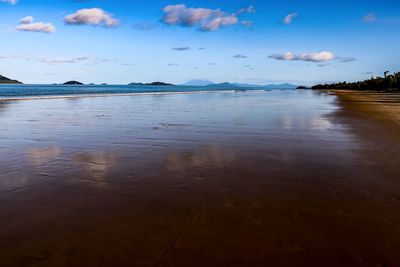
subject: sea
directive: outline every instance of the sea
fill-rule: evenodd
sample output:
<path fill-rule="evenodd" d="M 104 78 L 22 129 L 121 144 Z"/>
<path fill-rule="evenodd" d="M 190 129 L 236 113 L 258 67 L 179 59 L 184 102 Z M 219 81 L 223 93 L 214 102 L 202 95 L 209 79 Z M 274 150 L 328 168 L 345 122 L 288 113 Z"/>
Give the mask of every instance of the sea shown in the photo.
<path fill-rule="evenodd" d="M 23 85 L 17 84 L 19 85 L 0 84 L 0 99 L 12 99 L 35 98 L 60 97 L 83 95 L 131 94 L 162 93 L 182 93 L 218 91 L 236 91 L 259 90 L 268 90 L 268 88 L 256 87 L 251 87 L 247 88 L 243 87 L 219 87 L 185 86 L 165 86 L 127 85 Z"/>

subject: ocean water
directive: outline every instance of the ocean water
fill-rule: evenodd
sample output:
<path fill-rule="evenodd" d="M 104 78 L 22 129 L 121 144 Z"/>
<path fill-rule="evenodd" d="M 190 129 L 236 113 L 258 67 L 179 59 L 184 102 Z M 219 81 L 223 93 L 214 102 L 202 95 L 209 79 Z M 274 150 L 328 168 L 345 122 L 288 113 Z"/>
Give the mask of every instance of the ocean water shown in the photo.
<path fill-rule="evenodd" d="M 250 90 L 263 90 L 268 88 L 248 88 L 224 87 L 226 88 L 218 87 L 207 87 L 185 86 L 140 86 L 118 85 L 43 85 L 8 85 L 0 84 L 0 98 L 17 98 L 40 97 L 84 95 L 103 94 L 124 94 L 147 93 L 189 92 L 214 91 Z"/>

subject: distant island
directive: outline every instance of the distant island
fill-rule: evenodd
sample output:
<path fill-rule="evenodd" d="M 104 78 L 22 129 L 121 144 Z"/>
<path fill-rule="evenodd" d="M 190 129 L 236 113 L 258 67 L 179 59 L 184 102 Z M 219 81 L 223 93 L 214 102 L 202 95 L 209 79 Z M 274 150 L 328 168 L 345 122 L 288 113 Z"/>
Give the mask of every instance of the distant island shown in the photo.
<path fill-rule="evenodd" d="M 180 85 L 185 86 L 206 86 L 211 84 L 215 84 L 212 81 L 208 80 L 194 79 L 196 80 L 191 80 L 186 82 Z"/>
<path fill-rule="evenodd" d="M 259 88 L 278 89 L 295 89 L 299 86 L 288 83 L 278 84 L 273 84 L 259 85 L 251 84 L 231 83 L 226 82 L 224 83 L 214 84 L 210 84 L 205 87 L 209 87 L 226 88 Z"/>
<path fill-rule="evenodd" d="M 209 84 L 205 86 L 207 87 L 211 87 L 226 88 L 232 87 L 233 88 L 240 87 L 233 84 L 226 82 L 225 83 L 213 84 Z"/>
<path fill-rule="evenodd" d="M 221 83 L 215 83 L 208 80 L 192 80 L 182 84 L 180 85 L 185 86 L 194 86 L 205 87 L 226 88 L 244 88 L 242 87 L 249 88 L 258 88 L 279 89 L 295 89 L 299 86 L 298 85 L 290 84 L 291 83 L 274 84 L 270 84 L 260 85 L 256 84 L 238 83 L 231 83 L 227 82 Z"/>
<path fill-rule="evenodd" d="M 22 82 L 15 80 L 10 79 L 1 75 L 0 76 L 0 84 L 22 84 Z"/>
<path fill-rule="evenodd" d="M 295 89 L 312 89 L 310 87 L 304 86 L 299 86 Z"/>
<path fill-rule="evenodd" d="M 76 81 L 69 81 L 63 84 L 64 85 L 83 85 L 83 83 Z"/>
<path fill-rule="evenodd" d="M 289 83 L 260 85 L 256 84 L 236 83 L 222 82 L 224 83 L 215 83 L 211 81 L 207 80 L 192 80 L 187 82 L 179 85 L 182 86 L 193 86 L 213 88 L 256 88 L 279 89 L 309 89 L 306 87 L 299 86 Z M 129 86 L 177 86 L 174 84 L 162 82 L 156 81 L 158 82 L 144 83 L 136 83 L 134 82 L 127 85 Z M 23 84 L 17 80 L 13 80 L 0 75 L 0 84 Z M 64 83 L 61 85 L 85 85 L 78 81 L 73 80 Z M 100 86 L 107 86 L 107 83 L 101 83 Z M 318 85 L 314 87 L 321 86 L 328 86 L 326 85 Z M 94 86 L 94 83 L 90 83 L 89 85 Z"/>
<path fill-rule="evenodd" d="M 151 83 L 130 83 L 129 86 L 174 86 L 176 85 L 162 82 L 153 82 Z"/>
<path fill-rule="evenodd" d="M 313 86 L 312 89 L 342 89 L 353 90 L 376 91 L 400 91 L 400 72 L 395 73 L 391 76 L 388 71 L 384 73 L 384 77 L 373 77 L 370 79 L 358 82 L 350 83 L 346 82 L 342 82 L 330 84 L 321 84 Z"/>

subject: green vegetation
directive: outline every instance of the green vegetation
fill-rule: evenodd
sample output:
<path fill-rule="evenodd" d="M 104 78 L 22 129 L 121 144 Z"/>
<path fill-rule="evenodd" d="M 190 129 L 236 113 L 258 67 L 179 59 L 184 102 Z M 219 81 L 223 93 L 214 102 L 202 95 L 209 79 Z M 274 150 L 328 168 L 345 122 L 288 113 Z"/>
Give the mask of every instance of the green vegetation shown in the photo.
<path fill-rule="evenodd" d="M 359 82 L 350 83 L 344 82 L 337 83 L 331 84 L 323 84 L 317 85 L 312 87 L 312 89 L 338 89 L 359 90 L 382 91 L 400 91 L 400 72 L 395 73 L 392 75 L 389 74 L 389 72 L 385 72 L 383 77 L 372 77 L 371 79 Z"/>

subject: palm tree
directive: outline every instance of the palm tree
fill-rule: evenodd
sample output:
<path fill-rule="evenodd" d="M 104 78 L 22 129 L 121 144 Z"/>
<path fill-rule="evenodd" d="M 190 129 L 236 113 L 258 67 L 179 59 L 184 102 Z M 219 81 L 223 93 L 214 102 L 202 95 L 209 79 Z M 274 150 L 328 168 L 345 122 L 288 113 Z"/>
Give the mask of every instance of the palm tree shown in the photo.
<path fill-rule="evenodd" d="M 389 74 L 389 71 L 385 71 L 384 74 L 385 80 L 387 78 L 387 74 Z"/>

